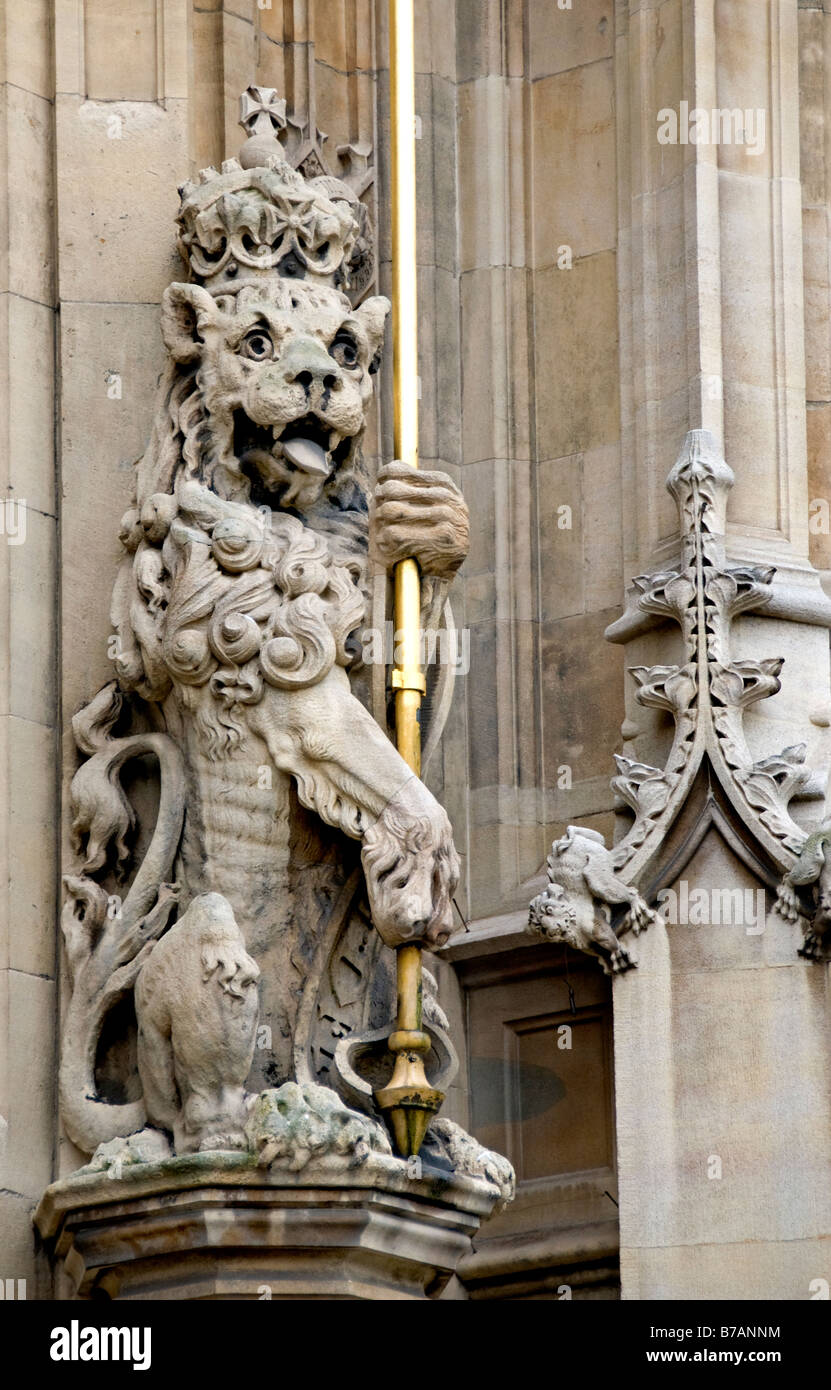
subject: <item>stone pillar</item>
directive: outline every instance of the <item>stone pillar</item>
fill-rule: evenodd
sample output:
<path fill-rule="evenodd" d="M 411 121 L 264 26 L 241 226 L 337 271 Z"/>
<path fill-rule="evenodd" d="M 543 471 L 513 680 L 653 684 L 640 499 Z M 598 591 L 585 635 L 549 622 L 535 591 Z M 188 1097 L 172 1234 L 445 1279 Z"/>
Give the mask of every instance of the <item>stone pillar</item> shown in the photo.
<path fill-rule="evenodd" d="M 53 368 L 55 346 L 53 81 L 49 0 L 8 1 L 0 6 L 3 43 L 0 65 L 0 141 L 4 174 L 0 200 L 0 241 L 3 245 L 0 293 L 0 416 L 3 434 L 0 456 L 0 636 L 3 652 L 0 704 L 0 883 L 0 1279 L 26 1280 L 26 1297 L 36 1297 L 36 1274 L 30 1215 L 39 1191 L 51 1178 L 55 1138 L 56 974 L 55 923 L 58 870 L 56 816 L 57 685 L 55 670 L 58 544 L 54 436 L 55 398 Z"/>
<path fill-rule="evenodd" d="M 535 641 L 534 474 L 531 447 L 533 348 L 529 330 L 533 315 L 528 227 L 529 93 L 525 52 L 526 7 L 521 0 L 461 0 L 457 7 L 458 258 L 461 368 L 460 394 L 462 479 L 466 497 L 470 499 L 472 546 L 464 574 L 464 607 L 459 614 L 469 635 L 471 675 L 462 682 L 464 705 L 460 699 L 445 750 L 450 782 L 467 788 L 452 810 L 467 822 L 469 912 L 475 919 L 501 907 L 539 866 L 544 840 L 540 820 L 540 728 Z"/>
<path fill-rule="evenodd" d="M 802 198 L 807 427 L 810 505 L 809 511 L 818 518 L 810 524 L 811 560 L 825 574 L 831 567 L 831 525 L 828 518 L 831 495 L 831 339 L 828 310 L 831 293 L 831 266 L 828 251 L 831 228 L 831 68 L 831 8 L 827 0 L 804 0 L 799 8 L 800 78 L 800 166 Z"/>
<path fill-rule="evenodd" d="M 144 0 L 132 11 L 130 25 L 103 0 L 82 5 L 56 0 L 54 7 L 57 235 L 54 256 L 61 324 L 56 369 L 61 386 L 60 446 L 62 587 L 60 642 L 62 703 L 68 735 L 63 741 L 63 771 L 67 788 L 78 762 L 68 720 L 112 672 L 111 577 L 119 556 L 118 530 L 133 489 L 133 461 L 142 454 L 150 428 L 156 382 L 163 363 L 158 304 L 165 285 L 178 273 L 180 262 L 171 225 L 176 209 L 176 185 L 188 176 L 188 5 L 185 0 Z M 62 1169 L 77 1167 L 79 1155 L 64 1137 Z M 74 863 L 64 816 L 64 863 Z"/>
<path fill-rule="evenodd" d="M 735 475 L 724 541 L 728 562 L 776 566 L 770 599 L 755 614 L 736 618 L 732 657 L 745 660 L 782 656 L 781 693 L 755 707 L 744 723 L 752 758 L 759 760 L 803 741 L 811 770 L 791 808 L 794 819 L 807 828 L 821 819 L 828 760 L 828 602 L 809 560 L 797 11 L 796 0 L 618 5 L 617 52 L 622 430 L 625 483 L 627 577 L 677 565 L 680 532 L 664 479 L 688 429 L 710 429 Z M 718 821 L 704 781 L 689 797 L 641 889 L 671 888 L 681 898 L 703 891 L 701 920 L 651 928 L 640 943 L 638 968 L 617 979 L 613 991 L 623 1298 L 809 1298 L 814 1279 L 828 1278 L 829 1166 L 823 1143 L 829 1116 L 816 1112 L 828 1090 L 827 1031 L 828 966 L 798 958 L 799 932 L 770 911 L 777 867 L 755 841 L 754 814 Z M 607 635 L 624 646 L 627 668 L 684 660 L 664 617 L 645 614 L 632 590 L 629 609 Z M 671 732 L 666 710 L 644 709 L 629 681 L 624 751 L 632 760 L 663 765 Z M 721 925 L 712 907 L 716 893 L 762 892 L 759 921 Z M 750 111 L 755 144 L 712 140 L 714 109 Z M 686 112 L 703 111 L 711 135 L 706 143 L 683 143 Z M 679 144 L 658 142 L 659 112 L 679 115 Z"/>
<path fill-rule="evenodd" d="M 678 527 L 664 480 L 688 429 L 710 429 L 735 473 L 727 543 L 731 558 L 777 565 L 778 583 L 761 640 L 793 655 L 783 674 L 783 694 L 748 722 L 749 741 L 759 756 L 782 744 L 784 722 L 790 742 L 807 737 L 813 763 L 828 763 L 827 632 L 831 608 L 809 559 L 809 500 L 806 428 L 797 7 L 791 0 L 721 5 L 705 0 L 664 8 L 639 2 L 619 7 L 617 47 L 622 452 L 625 461 L 624 524 L 626 579 L 678 557 Z M 664 749 L 659 721 L 638 709 L 629 689 L 624 732 L 629 756 L 652 758 Z M 641 618 L 632 622 L 631 613 L 609 631 L 610 640 L 626 644 L 626 666 L 658 660 Z M 742 114 L 746 143 L 733 139 L 713 142 L 713 110 Z M 760 638 L 759 618 L 737 626 L 737 655 L 747 655 Z M 658 133 L 670 111 L 677 117 L 678 143 L 660 143 Z"/>
<path fill-rule="evenodd" d="M 662 483 L 688 428 L 707 428 L 719 440 L 737 476 L 730 530 L 737 553 L 764 550 L 799 566 L 807 554 L 807 515 L 797 27 L 797 6 L 790 0 L 739 0 L 726 6 L 705 0 L 659 6 L 648 0 L 618 6 L 617 65 L 621 354 L 621 403 L 628 512 L 626 563 L 630 572 L 655 560 L 676 535 L 674 510 Z M 751 112 L 744 143 L 724 139 L 714 143 L 712 111 Z M 679 129 L 676 143 L 659 141 L 663 112 L 675 112 Z"/>

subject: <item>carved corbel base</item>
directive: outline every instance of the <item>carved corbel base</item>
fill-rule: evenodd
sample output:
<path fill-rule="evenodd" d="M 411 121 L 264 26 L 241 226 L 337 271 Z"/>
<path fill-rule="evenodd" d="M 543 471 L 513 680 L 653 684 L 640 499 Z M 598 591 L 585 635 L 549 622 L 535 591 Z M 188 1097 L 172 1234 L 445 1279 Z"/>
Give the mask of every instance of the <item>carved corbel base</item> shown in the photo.
<path fill-rule="evenodd" d="M 42 1197 L 34 1220 L 53 1262 L 57 1299 L 294 1299 L 423 1300 L 437 1297 L 471 1248 L 472 1237 L 500 1199 L 495 1186 L 481 1179 L 452 1174 L 424 1162 L 419 1178 L 410 1178 L 404 1162 L 377 1154 L 357 1168 L 340 1161 L 313 1161 L 300 1173 L 265 1174 L 246 1154 L 205 1153 L 134 1166 L 116 1181 L 105 1173 L 80 1173 L 52 1185 Z"/>

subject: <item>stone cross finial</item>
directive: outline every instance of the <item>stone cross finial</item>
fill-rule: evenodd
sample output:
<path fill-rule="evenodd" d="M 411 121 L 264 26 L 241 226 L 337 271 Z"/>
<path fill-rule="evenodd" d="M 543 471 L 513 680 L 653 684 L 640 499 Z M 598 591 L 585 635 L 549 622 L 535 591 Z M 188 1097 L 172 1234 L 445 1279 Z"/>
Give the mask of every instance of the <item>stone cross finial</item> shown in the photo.
<path fill-rule="evenodd" d="M 278 98 L 276 89 L 251 85 L 240 97 L 240 124 L 249 136 L 276 136 L 286 128 L 286 102 L 284 98 Z"/>

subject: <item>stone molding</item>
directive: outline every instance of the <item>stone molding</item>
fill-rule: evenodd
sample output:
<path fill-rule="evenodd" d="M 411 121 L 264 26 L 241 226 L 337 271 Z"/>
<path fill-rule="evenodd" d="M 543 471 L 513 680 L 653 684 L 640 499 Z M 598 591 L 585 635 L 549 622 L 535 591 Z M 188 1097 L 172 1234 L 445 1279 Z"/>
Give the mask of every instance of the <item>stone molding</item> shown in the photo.
<path fill-rule="evenodd" d="M 283 1171 L 271 1181 L 248 1155 L 211 1153 L 125 1168 L 117 1183 L 105 1172 L 81 1173 L 51 1187 L 41 1201 L 34 1220 L 58 1270 L 59 1296 L 74 1298 L 310 1298 L 410 1300 L 437 1296 L 470 1249 L 472 1237 L 500 1199 L 495 1188 L 486 1182 L 423 1164 L 421 1178 L 409 1178 L 404 1162 L 376 1153 L 360 1168 L 347 1168 L 335 1159 L 313 1160 L 301 1174 Z"/>

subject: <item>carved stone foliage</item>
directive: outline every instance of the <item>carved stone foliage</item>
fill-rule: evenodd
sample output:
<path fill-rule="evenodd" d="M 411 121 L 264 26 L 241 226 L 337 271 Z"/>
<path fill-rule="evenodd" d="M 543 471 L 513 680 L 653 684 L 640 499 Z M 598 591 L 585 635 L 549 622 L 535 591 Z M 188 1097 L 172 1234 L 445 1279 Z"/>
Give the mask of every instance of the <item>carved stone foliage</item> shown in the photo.
<path fill-rule="evenodd" d="M 254 1167 L 267 1173 L 309 1176 L 339 1170 L 362 1170 L 376 1167 L 387 1174 L 395 1162 L 385 1127 L 377 1120 L 349 1109 L 332 1089 L 317 1084 L 288 1082 L 279 1088 L 267 1090 L 248 1100 L 245 1128 L 246 1148 Z M 499 1210 L 512 1200 L 515 1193 L 515 1175 L 511 1164 L 503 1157 L 487 1149 L 454 1122 L 439 1117 L 432 1122 L 422 1148 L 422 1165 L 435 1178 L 471 1179 L 489 1192 Z M 102 1145 L 77 1176 L 103 1172 L 116 1179 L 137 1166 L 164 1164 L 171 1175 L 190 1171 L 186 1158 L 177 1159 L 164 1131 L 150 1128 Z M 74 1177 L 57 1186 L 57 1191 L 76 1182 Z M 420 1176 L 419 1166 L 413 1168 L 412 1177 Z"/>
<path fill-rule="evenodd" d="M 631 669 L 639 703 L 670 711 L 675 723 L 675 738 L 664 770 L 617 759 L 621 775 L 612 784 L 635 813 L 633 828 L 614 852 L 619 869 L 638 856 L 642 863 L 651 837 L 664 834 L 667 822 L 687 794 L 694 773 L 706 755 L 736 809 L 771 842 L 792 851 L 802 842 L 803 833 L 786 811 L 791 795 L 809 778 L 803 746 L 788 748 L 777 758 L 754 763 L 743 734 L 743 712 L 752 704 L 778 691 L 782 659 L 733 660 L 730 647 L 730 625 L 737 614 L 763 608 L 769 602 L 774 569 L 763 566 L 728 566 L 724 549 L 727 496 L 734 477 L 707 431 L 691 431 L 666 484 L 678 504 L 683 558 L 679 569 L 635 578 L 640 611 L 669 619 L 681 627 L 687 659 L 675 665 Z"/>
<path fill-rule="evenodd" d="M 677 663 L 630 668 L 638 703 L 668 712 L 674 721 L 673 742 L 663 769 L 618 755 L 613 789 L 634 814 L 629 833 L 607 855 L 605 903 L 618 903 L 658 860 L 662 843 L 688 796 L 697 773 L 704 763 L 769 860 L 786 870 L 805 844 L 806 834 L 789 815 L 788 802 L 810 779 L 804 743 L 787 747 L 780 754 L 754 761 L 744 737 L 743 718 L 749 706 L 779 691 L 782 658 L 733 659 L 729 632 L 735 615 L 764 608 L 770 601 L 775 570 L 767 565 L 729 565 L 725 557 L 726 500 L 734 478 L 708 431 L 691 430 L 666 483 L 678 506 L 681 542 L 680 566 L 637 577 L 633 582 L 639 613 L 678 624 L 683 638 L 684 658 Z M 615 931 L 589 912 L 586 888 L 564 880 L 564 868 L 585 839 L 571 840 L 574 829 L 554 845 L 548 862 L 550 885 L 531 906 L 531 929 L 601 955 L 605 968 L 620 969 L 634 963 L 627 957 L 622 965 Z M 628 911 L 616 926 L 619 933 L 638 927 Z M 593 834 L 581 829 L 579 838 Z"/>
<path fill-rule="evenodd" d="M 425 1141 L 424 1153 L 435 1161 L 442 1158 L 447 1167 L 456 1173 L 483 1180 L 498 1191 L 498 1211 L 512 1201 L 515 1194 L 516 1182 L 513 1167 L 504 1157 L 486 1149 L 456 1123 L 441 1117 L 433 1121 Z"/>
<path fill-rule="evenodd" d="M 391 1146 L 382 1123 L 349 1110 L 331 1089 L 313 1084 L 300 1085 L 290 1082 L 277 1090 L 265 1091 L 253 1102 L 247 1130 L 251 1152 L 255 1154 L 258 1166 L 268 1169 L 285 1166 L 290 1171 L 301 1171 L 313 1159 L 332 1154 L 342 1156 L 351 1167 L 364 1163 L 371 1152 L 391 1154 Z"/>
<path fill-rule="evenodd" d="M 369 517 L 361 447 L 389 304 L 372 296 L 355 307 L 343 292 L 366 224 L 353 190 L 328 174 L 310 179 L 287 164 L 279 141 L 283 108 L 272 93 L 252 88 L 242 106 L 249 137 L 240 156 L 181 189 L 180 243 L 192 280 L 169 286 L 161 309 L 168 356 L 149 447 L 137 466 L 135 498 L 120 527 L 124 552 L 112 597 L 116 678 L 72 722 L 83 760 L 72 783 L 73 842 L 81 862 L 68 877 L 63 924 L 70 988 L 61 1060 L 62 1116 L 71 1139 L 100 1163 L 156 1161 L 166 1144 L 179 1156 L 206 1150 L 243 1150 L 268 1167 L 325 1149 L 353 1164 L 370 1150 L 389 1153 L 386 1136 L 371 1116 L 355 1114 L 317 1081 L 338 1079 L 332 1063 L 339 1038 L 367 1026 L 379 943 L 441 945 L 450 934 L 459 863 L 448 817 L 359 699 L 361 628 L 367 618 Z M 405 541 L 426 575 L 428 602 L 440 601 L 467 548 L 467 511 L 458 489 L 443 473 L 409 484 L 399 464 L 384 480 L 374 527 L 376 554 L 396 554 Z M 124 776 L 126 765 L 150 758 L 158 765 L 159 806 L 146 851 L 135 855 L 137 819 Z M 125 1096 L 99 1084 L 103 1040 L 136 1060 Z M 257 1080 L 270 1082 L 259 1098 L 246 1087 L 259 1048 Z M 130 877 L 123 899 L 111 887 Z"/>

